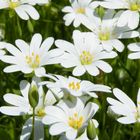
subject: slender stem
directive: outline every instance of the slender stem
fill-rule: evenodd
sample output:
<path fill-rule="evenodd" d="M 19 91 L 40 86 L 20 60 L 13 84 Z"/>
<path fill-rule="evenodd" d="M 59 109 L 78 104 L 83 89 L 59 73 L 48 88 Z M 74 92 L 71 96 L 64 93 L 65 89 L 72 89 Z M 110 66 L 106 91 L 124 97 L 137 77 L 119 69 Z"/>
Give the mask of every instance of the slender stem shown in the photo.
<path fill-rule="evenodd" d="M 128 74 L 133 81 L 135 81 L 135 78 L 131 73 L 125 66 L 122 62 L 121 60 L 120 63 L 120 64 L 122 67 Z"/>
<path fill-rule="evenodd" d="M 32 136 L 33 140 L 34 140 L 34 135 L 35 131 L 34 133 L 35 125 L 35 108 L 33 108 L 33 118 L 32 123 L 33 127 L 32 128 Z"/>

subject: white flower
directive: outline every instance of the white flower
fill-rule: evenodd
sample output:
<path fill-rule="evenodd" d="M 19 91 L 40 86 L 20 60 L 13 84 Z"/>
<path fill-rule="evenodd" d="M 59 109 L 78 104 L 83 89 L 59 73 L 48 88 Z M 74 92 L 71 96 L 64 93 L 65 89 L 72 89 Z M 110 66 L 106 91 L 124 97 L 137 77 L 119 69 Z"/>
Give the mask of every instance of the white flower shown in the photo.
<path fill-rule="evenodd" d="M 48 38 L 43 41 L 43 44 L 42 41 L 42 36 L 39 34 L 34 34 L 34 36 L 32 38 L 30 45 L 28 44 L 24 41 L 19 39 L 15 41 L 15 43 L 18 48 L 17 48 L 11 44 L 3 42 L 0 43 L 0 46 L 4 46 L 7 50 L 7 51 L 11 53 L 11 55 L 6 55 L 2 57 L 2 61 L 3 61 L 12 65 L 5 68 L 4 71 L 5 72 L 9 73 L 18 71 L 22 71 L 23 73 L 28 74 L 34 71 L 36 76 L 40 76 L 43 74 L 45 74 L 45 69 L 43 66 L 51 64 L 59 63 L 58 62 L 57 56 L 61 55 L 61 51 L 60 53 L 59 49 L 54 49 L 49 51 L 49 50 L 52 45 L 54 41 L 55 40 L 51 37 Z"/>
<path fill-rule="evenodd" d="M 87 131 L 85 129 L 84 133 L 83 133 L 77 138 L 74 140 L 90 140 L 87 136 Z M 93 122 L 95 126 L 95 128 L 97 128 L 99 124 L 98 123 L 95 119 L 92 119 Z M 66 136 L 64 135 L 62 135 L 59 140 L 68 140 Z M 96 136 L 95 139 L 92 140 L 98 140 L 98 136 Z"/>
<path fill-rule="evenodd" d="M 20 82 L 20 89 L 22 96 L 9 93 L 8 93 L 4 95 L 4 100 L 11 106 L 4 106 L 0 107 L 0 112 L 2 112 L 4 114 L 12 116 L 30 115 L 32 116 L 33 112 L 33 110 L 31 106 L 30 105 L 28 97 L 29 90 L 31 85 L 26 81 L 24 80 Z M 37 107 L 35 109 L 35 140 L 43 140 L 44 138 L 44 126 L 41 121 L 43 117 L 45 114 L 45 110 L 44 110 L 46 106 L 54 104 L 56 101 L 54 97 L 50 91 L 47 92 L 46 97 L 44 94 L 42 86 L 39 86 L 38 88 L 39 100 Z M 20 139 L 21 140 L 28 140 L 30 137 L 32 130 L 32 117 L 30 117 L 25 123 L 22 129 L 22 133 Z M 40 80 L 36 78 L 34 78 L 31 84 L 33 83 L 37 85 L 38 86 L 38 82 L 40 82 Z"/>
<path fill-rule="evenodd" d="M 94 34 L 89 32 L 83 33 L 82 33 L 79 31 L 75 31 L 74 30 L 73 35 L 74 44 L 68 42 L 63 40 L 56 40 L 55 45 L 64 51 L 64 55 L 62 55 L 61 60 L 61 65 L 66 68 L 68 68 L 75 67 L 73 71 L 73 75 L 75 76 L 79 76 L 83 75 L 86 71 L 91 75 L 95 76 L 99 74 L 100 73 L 99 69 L 100 69 L 105 72 L 108 73 L 112 71 L 112 69 L 110 65 L 102 60 L 103 59 L 113 58 L 117 56 L 117 53 L 113 52 L 108 52 L 104 51 L 102 47 L 100 46 L 100 42 L 95 38 Z"/>
<path fill-rule="evenodd" d="M 58 135 L 64 133 L 65 133 L 66 137 L 70 140 L 75 140 L 79 131 L 84 131 L 87 126 L 88 121 L 92 118 L 99 108 L 97 104 L 89 102 L 85 107 L 83 103 L 80 99 L 77 99 L 77 101 L 75 105 L 73 103 L 70 105 L 69 106 L 65 103 L 64 102 L 62 103 L 58 106 L 49 106 L 45 108 L 45 110 L 47 114 L 42 120 L 44 124 L 51 125 L 49 131 L 51 135 Z"/>
<path fill-rule="evenodd" d="M 73 1 L 69 1 L 71 2 L 71 6 L 67 6 L 62 9 L 63 12 L 67 13 L 63 18 L 65 21 L 65 25 L 68 26 L 73 22 L 74 27 L 76 27 L 80 26 L 81 23 L 85 22 L 86 17 L 88 12 L 91 11 L 93 11 L 97 6 L 98 8 L 99 3 L 98 5 L 99 2 L 92 2 L 92 0 L 75 0 Z"/>
<path fill-rule="evenodd" d="M 55 75 L 53 76 L 52 74 L 52 80 L 53 78 L 55 82 L 47 82 L 45 83 L 48 88 L 51 89 L 59 88 L 61 92 L 62 91 L 63 91 L 65 96 L 66 96 L 67 92 L 68 93 L 73 96 L 78 97 L 82 96 L 83 95 L 88 95 L 95 98 L 98 98 L 97 94 L 94 92 L 111 92 L 110 90 L 111 88 L 107 86 L 98 84 L 94 84 L 89 81 L 84 80 L 80 80 L 74 77 L 70 76 L 67 78 L 60 75 Z"/>
<path fill-rule="evenodd" d="M 85 22 L 84 25 L 92 31 L 96 36 L 99 40 L 102 45 L 103 49 L 107 51 L 112 51 L 112 50 L 114 47 L 117 51 L 122 52 L 124 50 L 124 46 L 122 42 L 119 39 L 133 38 L 139 36 L 139 33 L 136 31 L 131 31 L 131 29 L 127 27 L 117 27 L 117 25 L 118 17 L 120 13 L 115 14 L 115 11 L 113 10 L 107 10 L 105 13 L 104 17 L 101 19 L 95 12 L 93 16 L 89 15 L 88 20 L 90 21 Z"/>
<path fill-rule="evenodd" d="M 133 43 L 128 45 L 128 49 L 134 53 L 129 54 L 128 57 L 130 59 L 140 59 L 140 43 Z"/>
<path fill-rule="evenodd" d="M 21 19 L 25 20 L 29 20 L 29 15 L 32 19 L 37 20 L 39 19 L 39 13 L 37 11 L 32 5 L 42 3 L 40 4 L 44 4 L 48 3 L 48 0 L 40 0 L 43 2 L 39 2 L 39 0 L 0 0 L 0 9 L 2 9 L 9 8 L 14 10 L 18 15 Z"/>
<path fill-rule="evenodd" d="M 128 27 L 130 27 L 132 29 L 137 28 L 139 23 L 139 20 L 140 16 L 139 18 L 140 4 L 140 0 L 106 0 L 100 3 L 101 5 L 102 6 L 106 8 L 113 9 L 125 9 L 122 12 L 122 13 L 118 21 L 118 26 L 122 27 L 123 26 L 128 25 Z"/>
<path fill-rule="evenodd" d="M 137 97 L 137 107 L 134 103 L 126 94 L 119 89 L 117 88 L 116 87 L 113 91 L 114 96 L 119 100 L 116 100 L 111 98 L 107 98 L 108 103 L 111 105 L 110 107 L 113 112 L 119 115 L 121 116 L 116 120 L 119 122 L 123 124 L 129 124 L 137 122 L 140 122 L 140 89 L 139 89 Z"/>

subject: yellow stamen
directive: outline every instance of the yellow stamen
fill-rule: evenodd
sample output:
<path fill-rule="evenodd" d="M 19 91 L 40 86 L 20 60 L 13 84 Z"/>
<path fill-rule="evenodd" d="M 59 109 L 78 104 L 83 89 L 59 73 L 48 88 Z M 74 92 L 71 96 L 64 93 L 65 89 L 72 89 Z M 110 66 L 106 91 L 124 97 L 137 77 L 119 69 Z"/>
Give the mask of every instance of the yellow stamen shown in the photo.
<path fill-rule="evenodd" d="M 34 52 L 32 52 L 32 56 L 34 56 Z"/>
<path fill-rule="evenodd" d="M 36 115 L 40 117 L 44 117 L 46 114 L 44 108 L 40 108 L 39 110 L 38 108 Z"/>
<path fill-rule="evenodd" d="M 92 54 L 88 51 L 83 51 L 81 55 L 80 56 L 81 64 L 84 65 L 89 65 L 93 62 L 93 58 Z"/>
<path fill-rule="evenodd" d="M 130 10 L 135 11 L 139 11 L 140 9 L 140 4 L 136 3 L 132 3 L 131 5 L 130 3 Z"/>
<path fill-rule="evenodd" d="M 14 9 L 20 5 L 20 2 L 17 0 L 13 1 L 15 0 L 11 0 L 9 3 L 9 8 Z"/>
<path fill-rule="evenodd" d="M 78 117 L 78 113 L 74 113 L 74 117 Z"/>
<path fill-rule="evenodd" d="M 83 14 L 85 14 L 85 8 L 79 7 L 81 8 L 76 9 L 76 13 Z"/>
<path fill-rule="evenodd" d="M 35 68 L 39 67 L 40 63 L 40 57 L 37 53 L 37 55 L 34 54 L 34 52 L 30 55 L 32 56 L 26 56 L 25 58 L 27 63 L 30 67 L 34 69 Z"/>
<path fill-rule="evenodd" d="M 68 122 L 69 126 L 75 129 L 78 129 L 82 127 L 84 119 L 83 116 L 78 116 L 78 113 L 73 113 L 75 114 L 71 117 L 69 117 Z"/>
<path fill-rule="evenodd" d="M 105 41 L 110 39 L 110 32 L 100 32 L 99 35 L 99 39 L 103 41 Z"/>
<path fill-rule="evenodd" d="M 77 83 L 73 82 L 70 82 L 72 83 L 69 83 L 68 87 L 73 90 L 79 91 L 78 90 L 80 89 L 80 82 L 75 82 Z"/>

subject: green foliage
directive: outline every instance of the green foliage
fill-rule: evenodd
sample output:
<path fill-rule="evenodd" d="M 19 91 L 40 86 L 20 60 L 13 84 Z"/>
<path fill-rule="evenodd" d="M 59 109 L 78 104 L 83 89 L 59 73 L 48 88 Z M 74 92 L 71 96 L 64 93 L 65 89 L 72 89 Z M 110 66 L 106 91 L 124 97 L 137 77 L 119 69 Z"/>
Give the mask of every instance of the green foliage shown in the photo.
<path fill-rule="evenodd" d="M 51 4 L 44 6 L 35 6 L 39 12 L 41 17 L 38 21 L 28 20 L 30 21 L 24 21 L 19 18 L 13 11 L 5 10 L 1 10 L 0 15 L 0 28 L 3 32 L 4 36 L 3 40 L 14 44 L 16 39 L 20 38 L 28 42 L 29 42 L 31 38 L 34 33 L 41 33 L 44 39 L 52 35 L 56 39 L 63 39 L 72 42 L 72 38 L 71 38 L 74 27 L 72 26 L 66 27 L 62 18 L 64 14 L 60 11 L 65 5 L 69 5 L 68 0 L 52 0 Z M 113 88 L 117 87 L 123 90 L 130 97 L 135 101 L 136 99 L 136 95 L 137 91 L 140 86 L 140 61 L 136 61 L 128 60 L 127 56 L 129 53 L 127 48 L 121 53 L 120 53 L 116 59 L 109 61 L 113 68 L 112 74 L 105 74 L 101 73 L 98 77 L 94 78 L 86 74 L 80 77 L 80 79 L 86 79 L 92 82 L 107 85 Z M 100 106 L 100 110 L 95 116 L 99 123 L 99 140 L 140 140 L 140 126 L 136 125 L 123 125 L 119 123 L 113 118 L 107 114 L 108 105 L 105 98 L 109 96 L 113 97 L 113 94 L 104 94 L 98 93 L 99 98 L 97 102 Z M 5 105 L 5 103 L 3 99 L 3 95 L 8 92 L 12 93 L 19 94 L 19 82 L 24 79 L 30 80 L 28 76 L 24 76 L 22 73 L 18 72 L 10 74 L 3 73 L 3 68 L 7 65 L 0 61 L 0 106 Z M 21 133 L 22 124 L 24 123 L 26 119 L 22 117 L 10 117 L 0 114 L 0 140 L 18 140 Z M 58 65 L 54 65 L 52 66 L 46 66 L 46 72 L 49 73 L 60 74 L 64 76 L 67 75 L 71 75 L 71 69 L 64 69 Z M 48 129 L 49 128 L 45 127 L 45 138 L 51 140 L 55 140 L 59 137 L 52 137 L 48 135 Z M 137 39 L 122 40 L 126 47 L 130 42 L 135 42 L 140 40 Z M 82 31 L 89 31 L 85 27 L 81 27 L 77 29 L 79 29 Z M 101 17 L 103 13 L 103 9 L 99 8 L 99 10 Z"/>

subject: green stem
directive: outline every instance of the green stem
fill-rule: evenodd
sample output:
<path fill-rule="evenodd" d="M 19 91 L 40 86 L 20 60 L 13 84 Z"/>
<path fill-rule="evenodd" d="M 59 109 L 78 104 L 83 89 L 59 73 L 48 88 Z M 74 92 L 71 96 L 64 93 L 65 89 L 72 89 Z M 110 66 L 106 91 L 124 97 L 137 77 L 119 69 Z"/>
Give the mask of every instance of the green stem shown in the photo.
<path fill-rule="evenodd" d="M 128 74 L 132 80 L 133 81 L 135 81 L 135 78 L 131 73 L 125 66 L 122 62 L 121 60 L 120 63 L 120 64 L 122 67 Z"/>
<path fill-rule="evenodd" d="M 33 118 L 32 123 L 33 127 L 32 128 L 32 136 L 33 140 L 34 140 L 34 135 L 35 131 L 34 133 L 35 125 L 35 108 L 33 108 Z"/>

